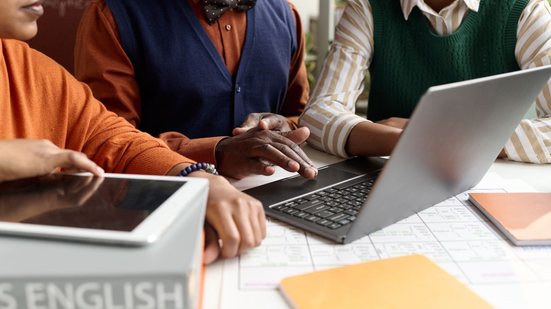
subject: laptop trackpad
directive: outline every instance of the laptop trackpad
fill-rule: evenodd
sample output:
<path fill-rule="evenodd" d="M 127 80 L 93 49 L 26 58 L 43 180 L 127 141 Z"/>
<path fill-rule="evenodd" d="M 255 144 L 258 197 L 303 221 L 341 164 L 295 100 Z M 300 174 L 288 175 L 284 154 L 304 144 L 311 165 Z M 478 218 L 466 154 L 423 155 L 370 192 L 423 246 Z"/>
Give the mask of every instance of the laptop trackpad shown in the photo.
<path fill-rule="evenodd" d="M 328 186 L 345 181 L 357 176 L 375 171 L 380 169 L 384 161 L 379 159 L 375 160 L 374 159 L 354 158 L 319 169 L 318 176 L 313 180 L 309 180 L 305 179 L 299 175 L 283 179 L 244 191 L 262 202 L 264 206 L 268 206 L 309 193 Z"/>

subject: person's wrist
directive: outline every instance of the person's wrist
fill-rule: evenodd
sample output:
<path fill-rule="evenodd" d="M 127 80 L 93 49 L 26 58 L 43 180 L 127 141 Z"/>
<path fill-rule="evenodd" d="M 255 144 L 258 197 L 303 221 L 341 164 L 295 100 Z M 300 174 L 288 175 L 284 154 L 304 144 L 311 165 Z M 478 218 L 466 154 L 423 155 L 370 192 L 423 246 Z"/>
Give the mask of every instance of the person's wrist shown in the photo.
<path fill-rule="evenodd" d="M 216 167 L 217 166 L 219 166 L 222 156 L 223 149 L 225 145 L 230 137 L 228 136 L 223 138 L 216 144 L 215 149 L 215 156 L 214 158 Z"/>
<path fill-rule="evenodd" d="M 223 176 L 211 174 L 206 172 L 202 170 L 200 170 L 189 174 L 188 177 L 196 178 L 200 178 L 207 179 L 209 182 L 209 187 L 212 188 L 218 188 L 222 186 L 230 185 L 229 181 L 225 178 Z"/>
<path fill-rule="evenodd" d="M 368 121 L 364 122 L 361 122 L 354 126 L 349 135 L 345 148 L 348 155 L 353 156 L 386 156 L 390 154 L 401 136 L 402 130 L 400 129 Z"/>

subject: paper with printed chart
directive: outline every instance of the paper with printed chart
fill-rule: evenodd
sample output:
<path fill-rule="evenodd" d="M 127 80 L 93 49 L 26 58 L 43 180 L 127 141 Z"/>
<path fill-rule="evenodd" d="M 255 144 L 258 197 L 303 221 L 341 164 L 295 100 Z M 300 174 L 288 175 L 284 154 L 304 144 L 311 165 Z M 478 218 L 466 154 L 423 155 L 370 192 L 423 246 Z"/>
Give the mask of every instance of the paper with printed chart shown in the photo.
<path fill-rule="evenodd" d="M 347 245 L 335 244 L 283 223 L 269 220 L 266 238 L 260 247 L 250 251 L 239 258 L 221 261 L 212 269 L 222 273 L 220 280 L 220 300 L 214 307 L 229 308 L 287 308 L 287 304 L 276 288 L 281 280 L 286 277 L 334 267 L 387 258 L 415 254 L 423 254 L 465 284 L 490 304 L 499 308 L 551 308 L 551 246 L 525 247 L 516 247 L 507 242 L 486 218 L 468 202 L 468 193 L 463 193 L 381 230 Z M 507 183 L 494 174 L 489 174 L 472 192 L 484 192 L 533 191 L 524 182 Z"/>

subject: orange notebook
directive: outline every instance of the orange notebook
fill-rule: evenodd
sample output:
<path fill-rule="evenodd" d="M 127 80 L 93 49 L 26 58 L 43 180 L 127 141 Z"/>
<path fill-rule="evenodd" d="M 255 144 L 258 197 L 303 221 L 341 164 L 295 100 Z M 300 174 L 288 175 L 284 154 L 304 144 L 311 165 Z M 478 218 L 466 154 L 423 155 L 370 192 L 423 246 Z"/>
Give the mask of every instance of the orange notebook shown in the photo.
<path fill-rule="evenodd" d="M 551 245 L 551 193 L 470 193 L 470 201 L 476 206 L 516 245 Z"/>
<path fill-rule="evenodd" d="M 295 276 L 283 279 L 280 284 L 280 289 L 293 308 L 305 309 L 344 308 L 350 309 L 363 308 L 491 308 L 491 306 L 456 279 L 425 257 L 420 255 L 408 256 L 388 259 L 347 266 Z"/>

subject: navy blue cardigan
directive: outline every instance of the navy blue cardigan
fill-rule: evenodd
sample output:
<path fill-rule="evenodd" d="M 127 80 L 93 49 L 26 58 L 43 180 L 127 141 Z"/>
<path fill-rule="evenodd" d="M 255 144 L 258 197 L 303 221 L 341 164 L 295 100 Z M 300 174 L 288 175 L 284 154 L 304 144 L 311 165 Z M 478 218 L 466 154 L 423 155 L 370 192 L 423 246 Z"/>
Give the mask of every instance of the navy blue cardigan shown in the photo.
<path fill-rule="evenodd" d="M 105 0 L 115 18 L 124 50 L 133 64 L 140 91 L 142 113 L 140 129 L 154 135 L 169 131 L 178 131 L 191 138 L 226 135 L 230 135 L 233 128 L 240 125 L 250 112 L 280 112 L 287 91 L 291 59 L 297 48 L 296 28 L 291 10 L 286 0 L 257 0 L 256 6 L 247 12 L 247 29 L 239 66 L 236 75 L 232 76 L 186 0 Z"/>

